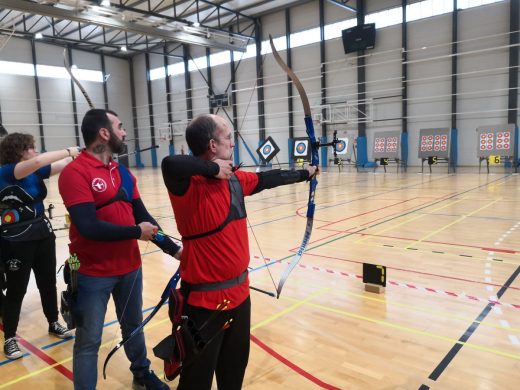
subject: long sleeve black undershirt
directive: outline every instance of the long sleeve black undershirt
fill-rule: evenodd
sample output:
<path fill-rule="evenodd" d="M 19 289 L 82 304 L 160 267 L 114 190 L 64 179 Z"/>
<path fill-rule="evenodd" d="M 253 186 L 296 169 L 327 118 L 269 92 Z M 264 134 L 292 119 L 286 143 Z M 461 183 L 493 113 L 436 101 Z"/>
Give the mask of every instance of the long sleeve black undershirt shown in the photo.
<path fill-rule="evenodd" d="M 83 203 L 70 207 L 68 210 L 72 220 L 81 235 L 90 240 L 101 241 L 112 241 L 132 239 L 139 239 L 141 235 L 141 230 L 139 226 L 123 226 L 100 220 L 96 217 L 96 209 L 94 203 Z M 146 221 L 160 227 L 152 216 L 149 214 L 140 198 L 132 200 L 133 214 L 137 224 Z M 170 238 L 166 237 L 160 241 L 151 240 L 166 253 L 172 256 L 181 248 L 173 242 Z"/>
<path fill-rule="evenodd" d="M 214 162 L 187 155 L 177 155 L 164 158 L 161 165 L 164 182 L 169 192 L 177 196 L 181 196 L 185 194 L 189 188 L 191 176 L 199 175 L 204 176 L 209 178 L 217 175 L 220 169 L 218 164 Z M 307 170 L 284 170 L 277 169 L 268 171 L 256 173 L 258 177 L 258 183 L 253 191 L 253 195 L 265 189 L 268 189 L 283 185 L 291 184 L 304 181 L 309 178 L 309 174 Z"/>

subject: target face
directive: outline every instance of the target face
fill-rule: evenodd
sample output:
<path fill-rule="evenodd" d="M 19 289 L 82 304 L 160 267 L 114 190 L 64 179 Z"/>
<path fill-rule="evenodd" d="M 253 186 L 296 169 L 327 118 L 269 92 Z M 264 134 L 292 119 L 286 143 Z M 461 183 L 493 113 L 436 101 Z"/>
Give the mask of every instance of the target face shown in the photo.
<path fill-rule="evenodd" d="M 307 154 L 308 142 L 306 141 L 300 141 L 295 144 L 295 156 L 300 156 L 298 157 L 304 156 Z"/>
<path fill-rule="evenodd" d="M 280 150 L 279 148 L 273 139 L 269 136 L 259 147 L 256 151 L 260 158 L 264 162 L 268 162 L 277 155 Z"/>
<path fill-rule="evenodd" d="M 15 223 L 20 221 L 20 216 L 18 212 L 15 210 L 11 209 L 2 214 L 1 218 L 2 224 L 6 224 L 4 225 Z"/>
<path fill-rule="evenodd" d="M 344 155 L 348 154 L 349 139 L 347 138 L 338 138 L 338 141 L 335 146 L 335 150 L 336 154 Z"/>

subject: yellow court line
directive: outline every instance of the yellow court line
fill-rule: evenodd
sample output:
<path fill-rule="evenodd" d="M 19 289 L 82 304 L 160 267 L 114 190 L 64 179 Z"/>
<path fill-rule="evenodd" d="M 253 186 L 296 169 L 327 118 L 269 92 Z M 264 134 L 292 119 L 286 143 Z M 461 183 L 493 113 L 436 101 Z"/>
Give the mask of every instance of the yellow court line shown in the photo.
<path fill-rule="evenodd" d="M 19 377 L 8 382 L 0 385 L 0 389 L 7 387 L 33 377 L 49 370 L 50 370 L 59 365 L 62 365 L 69 362 L 73 360 L 73 356 L 62 360 L 51 365 L 49 365 L 40 369 Z M 167 321 L 169 321 L 169 317 L 168 317 L 152 324 L 148 324 L 144 329 L 150 329 L 155 327 Z M 113 339 L 104 343 L 100 347 L 100 349 L 103 349 L 110 345 L 113 345 Z"/>
<path fill-rule="evenodd" d="M 462 342 L 457 339 L 436 334 L 418 329 L 397 324 L 364 316 L 338 309 L 333 308 L 318 304 L 312 303 L 305 303 L 307 305 L 340 315 L 369 322 L 410 333 L 422 335 L 428 337 L 466 346 L 470 348 L 486 352 L 520 361 L 520 355 L 506 352 L 476 344 L 467 342 Z M 291 298 L 285 297 L 284 299 L 294 300 Z"/>
<path fill-rule="evenodd" d="M 288 308 L 276 314 L 257 324 L 251 328 L 251 331 L 264 326 L 282 316 L 294 310 L 320 295 L 331 290 L 331 287 L 321 289 L 307 298 L 299 301 Z M 0 389 L 4 388 L 35 376 L 52 369 L 55 366 L 70 362 L 73 358 L 72 356 L 54 364 L 32 372 L 6 383 L 0 385 Z M 169 321 L 169 316 L 163 319 L 145 327 L 146 330 L 153 328 L 165 322 Z M 114 340 L 111 340 L 104 343 L 99 348 L 103 349 L 110 345 L 114 345 Z"/>
<path fill-rule="evenodd" d="M 291 299 L 297 301 L 296 303 L 276 314 L 271 316 L 255 325 L 251 327 L 251 331 L 255 330 L 268 324 L 303 305 L 308 304 L 309 301 L 331 290 L 328 286 L 327 288 L 323 288 L 319 290 L 315 293 L 302 300 Z"/>
<path fill-rule="evenodd" d="M 404 225 L 413 221 L 417 220 L 417 219 L 425 217 L 427 214 L 421 214 L 406 220 L 398 224 L 393 225 L 382 230 L 376 232 L 373 234 L 380 234 Z M 431 212 L 435 212 L 443 209 L 452 205 L 460 202 L 468 198 L 464 197 L 460 199 L 449 203 L 438 208 L 432 210 Z M 367 237 L 361 238 L 358 240 L 354 241 L 354 243 L 357 243 L 365 241 L 372 238 L 372 237 L 368 236 Z M 412 212 L 419 211 L 417 210 L 416 210 Z"/>
<path fill-rule="evenodd" d="M 446 312 L 430 310 L 419 307 L 390 300 L 371 297 L 361 294 L 354 293 L 346 291 L 332 291 L 339 296 L 348 295 L 361 298 L 364 300 L 374 301 L 379 303 L 388 304 L 395 306 L 429 314 L 439 317 L 447 318 L 464 321 L 468 321 L 480 324 L 481 326 L 495 328 L 501 330 L 506 330 L 509 332 L 516 332 L 520 333 L 520 328 L 508 327 L 502 326 L 504 325 L 486 323 L 482 321 L 473 320 L 472 318 L 459 316 Z"/>
<path fill-rule="evenodd" d="M 488 207 L 501 200 L 501 198 L 499 198 L 476 210 L 468 214 L 463 215 L 454 221 L 424 236 L 418 240 L 412 241 L 412 242 L 403 248 L 407 249 L 409 248 L 413 245 L 419 243 L 436 234 L 459 222 L 476 213 Z"/>

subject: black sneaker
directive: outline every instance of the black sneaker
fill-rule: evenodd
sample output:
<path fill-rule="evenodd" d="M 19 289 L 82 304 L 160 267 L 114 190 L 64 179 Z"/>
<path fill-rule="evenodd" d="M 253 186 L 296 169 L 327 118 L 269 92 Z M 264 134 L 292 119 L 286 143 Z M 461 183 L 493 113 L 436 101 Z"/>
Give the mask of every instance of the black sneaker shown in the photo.
<path fill-rule="evenodd" d="M 135 377 L 134 375 L 132 386 L 132 390 L 168 390 L 171 388 L 164 383 L 157 377 L 153 371 L 150 371 L 142 377 Z"/>
<path fill-rule="evenodd" d="M 4 343 L 4 353 L 7 358 L 13 360 L 21 358 L 23 355 L 20 349 L 19 350 L 18 344 L 15 337 L 14 337 L 7 339 Z"/>
<path fill-rule="evenodd" d="M 48 330 L 49 334 L 51 334 L 59 338 L 64 339 L 72 336 L 73 332 L 67 328 L 61 325 L 60 323 L 56 321 L 49 324 L 49 328 Z"/>

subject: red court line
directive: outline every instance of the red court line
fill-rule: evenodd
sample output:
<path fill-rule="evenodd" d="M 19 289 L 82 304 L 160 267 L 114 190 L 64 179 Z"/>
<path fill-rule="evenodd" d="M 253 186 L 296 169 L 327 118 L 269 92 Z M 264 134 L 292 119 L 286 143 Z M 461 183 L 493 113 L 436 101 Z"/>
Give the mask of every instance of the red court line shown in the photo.
<path fill-rule="evenodd" d="M 68 369 L 62 365 L 38 348 L 26 340 L 18 336 L 17 338 L 21 345 L 28 350 L 34 355 L 38 357 L 50 366 L 51 366 L 71 381 L 73 381 L 73 373 Z M 2 324 L 0 324 L 0 330 L 3 332 L 4 329 Z"/>
<path fill-rule="evenodd" d="M 324 389 L 333 390 L 341 390 L 340 388 L 333 386 L 322 381 L 300 367 L 296 365 L 275 351 L 258 339 L 258 338 L 251 334 L 250 337 L 251 341 L 252 341 L 269 354 L 290 368 L 310 381 Z"/>
<path fill-rule="evenodd" d="M 345 218 L 330 222 L 319 227 L 321 229 L 327 226 L 331 225 L 351 219 L 361 216 L 365 215 L 378 211 L 382 210 L 401 204 L 417 199 L 417 197 L 409 199 L 403 201 L 392 204 L 376 209 L 370 210 L 366 212 Z"/>
<path fill-rule="evenodd" d="M 447 279 L 477 284 L 489 285 L 497 287 L 502 287 L 502 284 L 493 283 L 482 281 L 474 280 L 463 278 L 431 273 L 408 269 L 387 266 L 387 269 L 389 269 L 411 273 Z M 305 256 L 311 256 L 349 262 L 349 263 L 362 264 L 367 261 L 360 261 L 343 258 L 316 254 L 305 252 Z M 520 288 L 511 286 L 508 288 L 511 290 L 520 290 Z"/>

